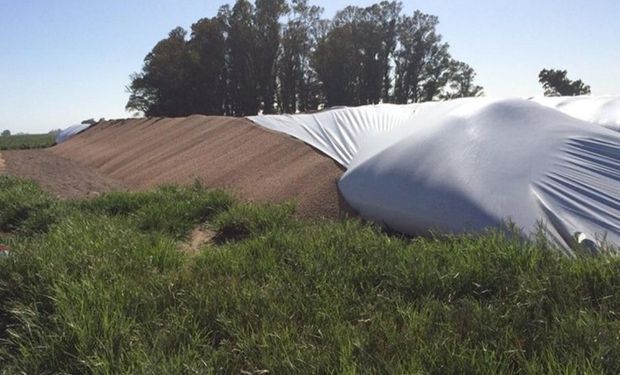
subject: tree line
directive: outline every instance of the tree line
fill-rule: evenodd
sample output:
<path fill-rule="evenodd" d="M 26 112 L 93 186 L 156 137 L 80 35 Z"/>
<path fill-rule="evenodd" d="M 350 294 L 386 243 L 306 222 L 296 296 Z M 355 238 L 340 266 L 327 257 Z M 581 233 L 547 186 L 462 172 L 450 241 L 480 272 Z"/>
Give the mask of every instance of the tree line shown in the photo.
<path fill-rule="evenodd" d="M 591 88 L 588 84 L 587 86 L 581 79 L 573 81 L 568 78 L 566 70 L 544 69 L 539 72 L 539 82 L 543 87 L 545 96 L 568 96 L 587 95 L 591 94 Z"/>
<path fill-rule="evenodd" d="M 366 7 L 349 6 L 340 11 L 330 20 L 322 18 L 323 9 L 304 0 L 256 0 L 254 4 L 246 0 L 237 0 L 233 6 L 223 5 L 214 17 L 201 19 L 192 25 L 189 33 L 181 27 L 174 28 L 166 38 L 158 42 L 144 60 L 142 71 L 132 74 L 127 109 L 142 112 L 147 116 L 182 116 L 196 114 L 245 116 L 259 113 L 289 113 L 312 111 L 322 106 L 361 105 L 383 102 L 404 103 L 480 95 L 483 88 L 473 83 L 476 74 L 473 68 L 451 56 L 448 45 L 437 30 L 438 17 L 417 11 L 410 15 L 404 15 L 400 1 L 385 1 Z"/>

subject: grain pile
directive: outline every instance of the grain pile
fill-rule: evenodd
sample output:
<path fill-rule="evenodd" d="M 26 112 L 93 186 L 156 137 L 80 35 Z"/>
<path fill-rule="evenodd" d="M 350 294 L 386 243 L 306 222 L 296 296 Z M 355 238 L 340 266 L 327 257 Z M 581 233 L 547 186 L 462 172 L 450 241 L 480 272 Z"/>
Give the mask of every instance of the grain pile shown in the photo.
<path fill-rule="evenodd" d="M 79 164 L 74 160 L 61 157 L 52 153 L 47 149 L 37 149 L 35 150 L 17 150 L 3 151 L 2 155 L 5 164 L 4 169 L 7 174 L 18 176 L 36 181 L 43 188 L 62 198 L 72 198 L 88 196 L 95 196 L 105 192 L 113 191 L 126 190 L 123 183 L 100 173 L 93 169 Z"/>
<path fill-rule="evenodd" d="M 298 212 L 303 216 L 322 216 L 335 217 L 339 215 L 341 204 L 336 184 L 344 169 L 333 161 L 302 142 L 281 134 L 269 132 L 244 119 L 224 117 L 211 117 L 195 115 L 185 118 L 162 118 L 119 120 L 100 123 L 66 142 L 47 150 L 53 155 L 74 161 L 132 189 L 144 189 L 163 184 L 187 184 L 199 179 L 207 186 L 227 189 L 243 200 L 266 202 L 297 201 Z"/>

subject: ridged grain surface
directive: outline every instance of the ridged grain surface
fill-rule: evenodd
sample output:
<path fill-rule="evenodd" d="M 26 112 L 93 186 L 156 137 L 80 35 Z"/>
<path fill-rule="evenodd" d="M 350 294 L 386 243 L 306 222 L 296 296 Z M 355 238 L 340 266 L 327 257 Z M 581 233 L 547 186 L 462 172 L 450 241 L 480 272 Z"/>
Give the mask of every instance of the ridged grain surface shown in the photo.
<path fill-rule="evenodd" d="M 342 168 L 332 160 L 305 144 L 290 137 L 262 129 L 245 119 L 196 115 L 185 118 L 162 118 L 119 120 L 100 123 L 62 144 L 49 149 L 50 153 L 76 162 L 122 183 L 132 189 L 144 189 L 163 184 L 187 184 L 199 179 L 208 187 L 224 188 L 244 200 L 264 202 L 279 202 L 291 200 L 297 201 L 298 213 L 302 216 L 318 216 L 337 217 L 340 212 L 340 201 L 336 182 L 343 172 Z"/>

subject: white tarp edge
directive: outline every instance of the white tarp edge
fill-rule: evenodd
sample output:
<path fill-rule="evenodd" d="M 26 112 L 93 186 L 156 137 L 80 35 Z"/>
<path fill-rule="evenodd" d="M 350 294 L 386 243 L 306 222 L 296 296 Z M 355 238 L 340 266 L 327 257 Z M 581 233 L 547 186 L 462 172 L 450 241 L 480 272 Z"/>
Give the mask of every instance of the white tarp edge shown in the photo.
<path fill-rule="evenodd" d="M 553 108 L 573 117 L 589 122 L 601 125 L 616 131 L 620 131 L 620 96 L 578 96 L 576 97 L 537 97 L 530 99 L 542 105 Z"/>
<path fill-rule="evenodd" d="M 410 234 L 425 233 L 432 230 L 447 233 L 456 233 L 500 226 L 508 219 L 527 235 L 533 234 L 543 222 L 550 238 L 568 251 L 574 239 L 594 244 L 603 240 L 616 246 L 620 245 L 620 133 L 569 116 L 557 110 L 524 99 L 502 100 L 472 98 L 446 102 L 402 106 L 384 105 L 337 109 L 310 115 L 278 116 L 257 116 L 249 118 L 261 126 L 296 137 L 324 152 L 348 168 L 338 184 L 344 197 L 364 217 L 387 224 L 391 228 Z"/>
<path fill-rule="evenodd" d="M 55 140 L 57 144 L 63 143 L 72 137 L 83 131 L 87 129 L 92 125 L 90 124 L 78 124 L 69 127 L 63 130 L 57 135 Z"/>
<path fill-rule="evenodd" d="M 290 135 L 305 142 L 321 151 L 342 165 L 346 167 L 359 150 L 362 143 L 371 140 L 377 136 L 406 123 L 414 117 L 417 110 L 430 104 L 416 104 L 404 105 L 380 104 L 360 107 L 347 107 L 333 108 L 319 113 L 311 114 L 285 115 L 267 115 L 247 117 L 252 121 L 265 128 Z"/>

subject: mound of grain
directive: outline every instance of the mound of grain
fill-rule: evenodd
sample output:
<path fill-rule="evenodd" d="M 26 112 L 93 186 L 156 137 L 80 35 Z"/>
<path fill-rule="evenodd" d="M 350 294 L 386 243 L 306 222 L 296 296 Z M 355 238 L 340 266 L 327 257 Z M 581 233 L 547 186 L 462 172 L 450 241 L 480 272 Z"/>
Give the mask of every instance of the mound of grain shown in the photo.
<path fill-rule="evenodd" d="M 100 173 L 86 166 L 81 165 L 75 161 L 53 154 L 47 149 L 38 149 L 34 150 L 17 150 L 3 151 L 2 156 L 5 160 L 5 167 L 0 169 L 0 175 L 3 171 L 8 174 L 36 181 L 41 187 L 61 198 L 73 198 L 98 195 L 103 192 L 126 190 L 123 183 Z"/>
<path fill-rule="evenodd" d="M 258 127 L 245 119 L 222 117 L 211 117 L 195 115 L 187 118 L 162 118 L 119 120 L 100 123 L 66 142 L 50 149 L 52 153 L 75 161 L 104 175 L 123 182 L 127 186 L 134 189 L 144 189 L 163 184 L 187 184 L 199 179 L 208 186 L 227 189 L 242 199 L 263 202 L 280 202 L 292 199 L 297 202 L 298 213 L 303 216 L 338 216 L 340 203 L 336 182 L 343 172 L 343 168 L 327 157 L 305 144 L 285 135 L 270 132 Z"/>

